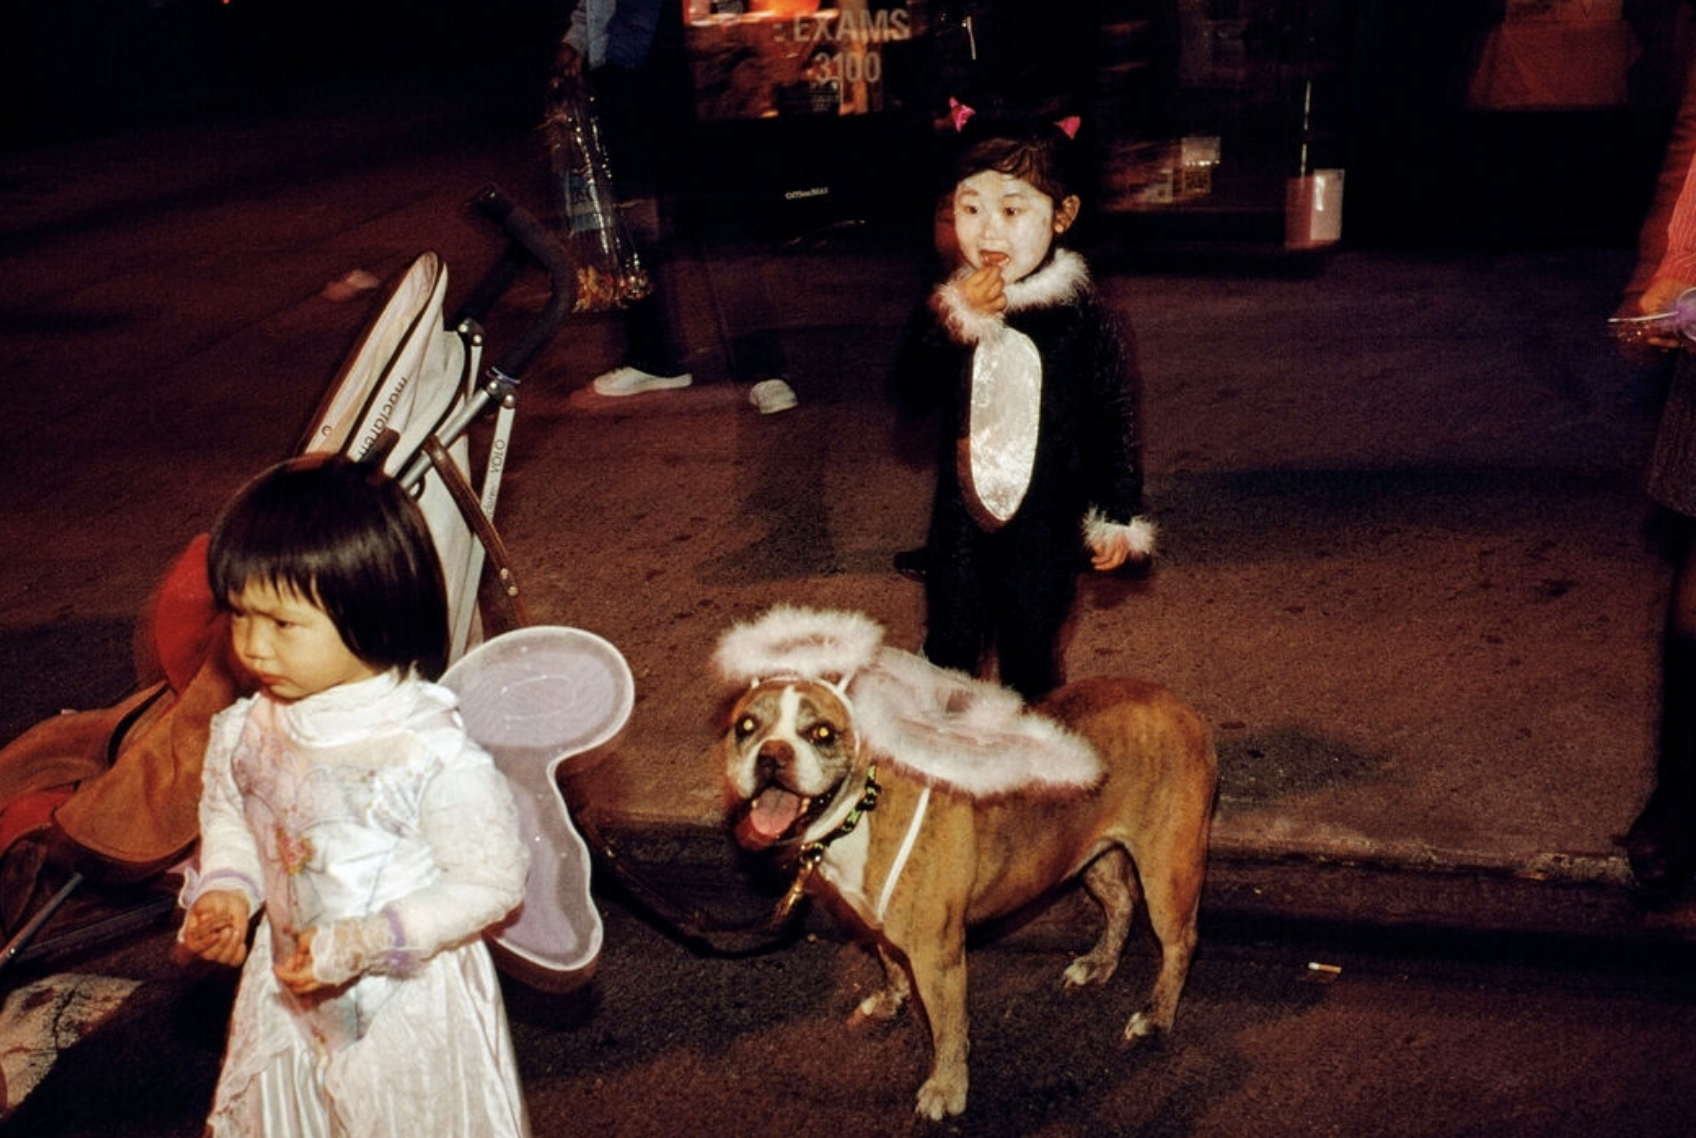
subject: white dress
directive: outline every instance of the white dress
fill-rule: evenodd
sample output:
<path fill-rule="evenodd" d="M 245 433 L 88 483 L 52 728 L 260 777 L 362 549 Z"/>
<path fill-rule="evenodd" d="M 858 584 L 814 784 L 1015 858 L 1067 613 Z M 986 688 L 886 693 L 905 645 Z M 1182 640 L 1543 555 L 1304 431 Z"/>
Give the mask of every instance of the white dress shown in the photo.
<path fill-rule="evenodd" d="M 260 695 L 239 702 L 215 717 L 205 765 L 198 872 L 189 876 L 184 903 L 211 889 L 241 889 L 263 915 L 242 974 L 209 1125 L 211 1134 L 274 1138 L 504 1138 L 529 1132 L 497 975 L 480 933 L 520 904 L 528 862 L 508 785 L 487 754 L 466 737 L 452 691 L 392 672 L 285 705 Z M 298 930 L 316 928 L 312 951 L 318 978 L 346 985 L 296 998 L 273 976 L 273 963 L 290 957 Z"/>

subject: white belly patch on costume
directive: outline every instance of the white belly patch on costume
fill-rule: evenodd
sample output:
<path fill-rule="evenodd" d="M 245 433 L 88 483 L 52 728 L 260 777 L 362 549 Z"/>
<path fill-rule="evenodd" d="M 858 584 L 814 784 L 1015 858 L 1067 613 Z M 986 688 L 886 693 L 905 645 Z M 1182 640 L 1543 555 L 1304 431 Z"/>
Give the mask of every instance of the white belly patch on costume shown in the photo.
<path fill-rule="evenodd" d="M 969 426 L 969 455 L 971 483 L 982 507 L 999 522 L 1006 522 L 1017 511 L 1029 486 L 1035 461 L 1041 405 L 1042 359 L 1032 339 L 1018 331 L 1004 326 L 995 336 L 979 343 L 973 352 Z"/>

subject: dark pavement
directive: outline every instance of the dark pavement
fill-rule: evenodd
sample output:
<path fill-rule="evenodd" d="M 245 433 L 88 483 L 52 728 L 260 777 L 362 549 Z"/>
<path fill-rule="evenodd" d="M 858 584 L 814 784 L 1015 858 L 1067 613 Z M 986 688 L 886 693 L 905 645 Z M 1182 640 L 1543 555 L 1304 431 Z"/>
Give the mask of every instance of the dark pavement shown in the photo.
<path fill-rule="evenodd" d="M 1273 256 L 1220 267 L 1119 248 L 1101 287 L 1136 328 L 1144 371 L 1149 503 L 1163 527 L 1163 555 L 1146 579 L 1089 581 L 1067 656 L 1074 676 L 1123 671 L 1162 680 L 1195 704 L 1217 733 L 1223 771 L 1208 906 L 1367 924 L 1489 925 L 1561 934 L 1681 941 L 1696 935 L 1696 908 L 1637 904 L 1615 841 L 1644 797 L 1653 756 L 1657 632 L 1668 581 L 1638 482 L 1661 371 L 1618 354 L 1602 331 L 1629 263 L 1614 249 L 1372 251 L 1345 246 L 1300 266 Z M 162 127 L 11 152 L 0 180 L 0 345 L 7 375 L 0 561 L 0 732 L 8 738 L 59 708 L 105 706 L 131 688 L 130 626 L 163 568 L 245 478 L 290 450 L 343 355 L 375 312 L 376 292 L 336 302 L 321 290 L 358 269 L 388 281 L 425 249 L 450 265 L 450 308 L 499 252 L 499 240 L 463 203 L 490 179 L 537 208 L 543 196 L 535 137 L 431 97 L 383 99 L 353 84 L 260 118 Z M 907 648 L 921 639 L 920 590 L 890 570 L 890 556 L 920 538 L 929 494 L 926 470 L 906 459 L 880 391 L 901 323 L 932 275 L 923 239 L 875 225 L 841 227 L 792 244 L 707 243 L 683 249 L 695 388 L 615 401 L 593 396 L 587 381 L 616 359 L 616 330 L 604 317 L 573 320 L 526 377 L 497 518 L 538 621 L 587 628 L 620 646 L 638 679 L 637 708 L 619 751 L 569 788 L 635 858 L 726 868 L 713 735 L 723 696 L 706 663 L 722 629 L 777 602 L 866 610 Z M 716 297 L 754 275 L 775 299 L 798 409 L 760 417 L 726 378 Z M 544 301 L 540 280 L 525 280 L 489 325 L 494 353 Z"/>
<path fill-rule="evenodd" d="M 506 1000 L 532 1125 L 536 1137 L 671 1138 L 966 1136 L 973 1138 L 1287 1138 L 1340 1135 L 1386 1138 L 1682 1138 L 1689 1133 L 1689 1084 L 1696 1071 L 1690 1028 L 1696 984 L 1682 950 L 1651 959 L 1610 944 L 1568 954 L 1537 944 L 1469 946 L 1461 937 L 1355 938 L 1293 924 L 1210 922 L 1169 1041 L 1127 1049 L 1114 1045 L 1125 1019 L 1140 1005 L 1157 965 L 1152 937 L 1138 933 L 1110 984 L 1092 993 L 1062 993 L 1058 975 L 1090 938 L 1078 924 L 1030 926 L 970 952 L 971 1092 L 966 1115 L 939 1125 L 915 1125 L 912 1100 L 930 1057 L 920 1018 L 910 1015 L 883 1029 L 848 1030 L 843 1021 L 877 978 L 875 960 L 837 935 L 800 936 L 769 953 L 728 959 L 692 951 L 609 903 L 605 949 L 592 984 L 561 997 L 507 983 Z M 194 973 L 168 959 L 164 933 L 64 969 L 29 1018 L 39 1023 L 54 1013 L 62 1040 L 102 997 L 123 1002 L 61 1057 L 0 1131 L 15 1138 L 199 1138 L 223 1049 L 233 974 Z M 11 1014 L 0 1025 L 8 1077 L 22 1068 Z"/>

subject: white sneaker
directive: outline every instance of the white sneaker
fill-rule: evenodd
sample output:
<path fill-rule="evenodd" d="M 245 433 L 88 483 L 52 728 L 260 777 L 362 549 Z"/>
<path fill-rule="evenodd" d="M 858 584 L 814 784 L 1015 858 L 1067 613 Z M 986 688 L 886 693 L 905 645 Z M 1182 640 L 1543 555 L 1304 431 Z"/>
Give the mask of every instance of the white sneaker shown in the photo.
<path fill-rule="evenodd" d="M 623 366 L 607 372 L 595 378 L 590 385 L 596 393 L 604 396 L 621 397 L 652 391 L 674 389 L 686 387 L 692 383 L 692 373 L 669 376 L 654 375 L 629 366 Z"/>
<path fill-rule="evenodd" d="M 774 414 L 794 408 L 797 404 L 797 397 L 789 385 L 782 378 L 770 378 L 754 384 L 749 393 L 749 400 L 761 414 Z"/>

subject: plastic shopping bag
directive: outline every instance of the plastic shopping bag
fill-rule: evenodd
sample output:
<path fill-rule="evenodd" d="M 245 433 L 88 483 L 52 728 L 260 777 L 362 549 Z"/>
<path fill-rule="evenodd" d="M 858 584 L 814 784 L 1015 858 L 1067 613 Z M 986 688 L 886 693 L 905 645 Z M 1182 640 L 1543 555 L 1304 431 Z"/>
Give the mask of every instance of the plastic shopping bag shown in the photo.
<path fill-rule="evenodd" d="M 612 172 L 595 114 L 592 93 L 583 81 L 557 75 L 549 86 L 543 129 L 558 212 L 560 234 L 577 272 L 575 312 L 606 312 L 629 304 L 651 293 L 652 283 L 619 216 Z"/>

